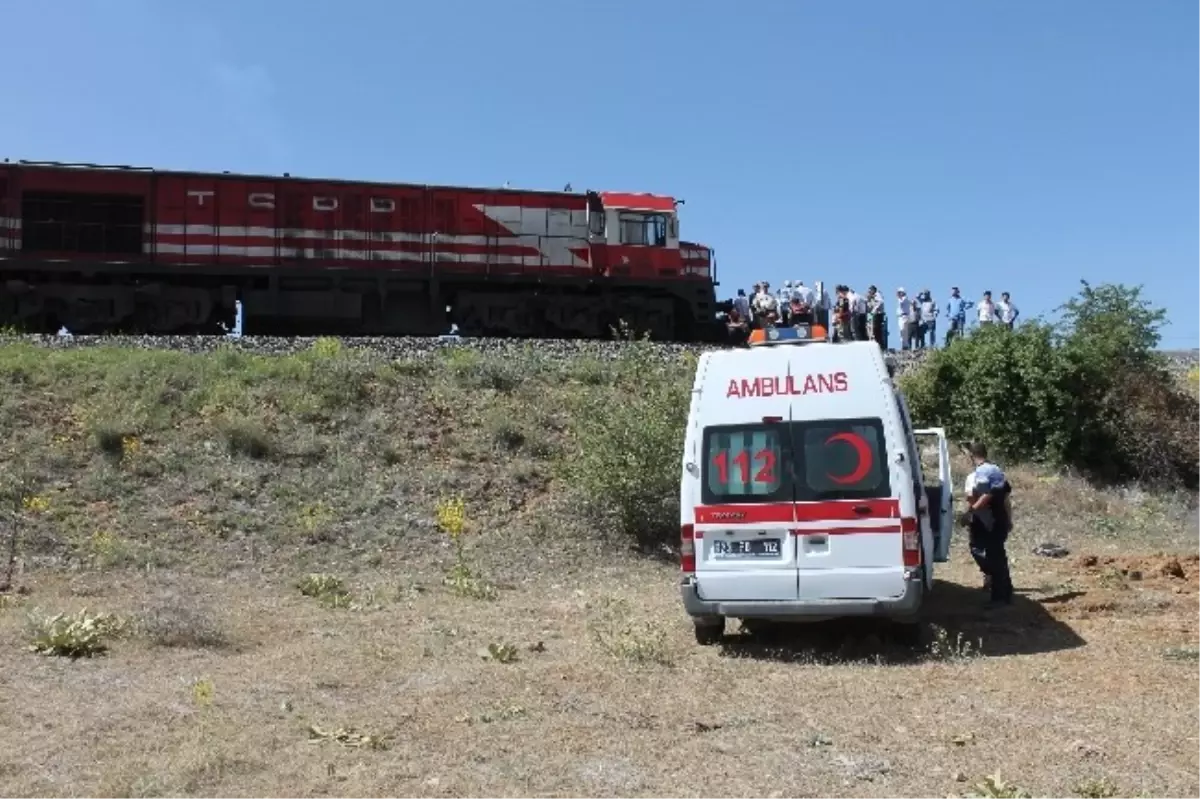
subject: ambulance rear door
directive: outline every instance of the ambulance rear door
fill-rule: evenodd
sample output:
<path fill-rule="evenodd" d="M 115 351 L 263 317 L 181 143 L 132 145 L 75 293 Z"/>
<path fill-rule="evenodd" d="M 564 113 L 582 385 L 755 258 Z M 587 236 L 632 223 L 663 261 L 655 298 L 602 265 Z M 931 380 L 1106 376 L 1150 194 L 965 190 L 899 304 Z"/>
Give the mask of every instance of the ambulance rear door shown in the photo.
<path fill-rule="evenodd" d="M 796 526 L 798 599 L 809 600 L 884 599 L 898 597 L 906 591 L 900 495 L 904 470 L 892 455 L 903 450 L 884 361 L 873 343 L 804 346 L 793 357 L 789 411 L 794 449 L 793 464 Z"/>
<path fill-rule="evenodd" d="M 777 376 L 786 384 L 787 359 L 777 350 L 761 349 L 729 353 L 710 365 L 699 412 L 702 427 L 698 463 L 700 471 L 700 502 L 694 510 L 697 591 L 701 599 L 735 601 L 788 601 L 797 599 L 796 562 L 791 465 L 793 450 L 787 418 L 788 399 L 777 390 Z"/>

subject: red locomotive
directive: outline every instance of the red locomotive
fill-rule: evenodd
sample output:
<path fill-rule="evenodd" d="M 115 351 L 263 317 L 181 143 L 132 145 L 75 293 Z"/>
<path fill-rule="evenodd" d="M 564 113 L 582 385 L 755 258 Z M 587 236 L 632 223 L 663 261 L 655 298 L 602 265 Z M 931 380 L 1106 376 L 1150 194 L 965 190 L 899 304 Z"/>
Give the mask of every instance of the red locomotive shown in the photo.
<path fill-rule="evenodd" d="M 651 194 L 521 190 L 373 183 L 246 175 L 189 173 L 117 166 L 7 161 L 0 163 L 0 325 L 35 331 L 181 333 L 218 333 L 231 323 L 240 300 L 246 333 L 284 335 L 436 335 L 455 323 L 466 336 L 604 338 L 621 321 L 660 340 L 703 341 L 716 335 L 715 263 L 711 248 L 680 241 L 676 199 Z"/>

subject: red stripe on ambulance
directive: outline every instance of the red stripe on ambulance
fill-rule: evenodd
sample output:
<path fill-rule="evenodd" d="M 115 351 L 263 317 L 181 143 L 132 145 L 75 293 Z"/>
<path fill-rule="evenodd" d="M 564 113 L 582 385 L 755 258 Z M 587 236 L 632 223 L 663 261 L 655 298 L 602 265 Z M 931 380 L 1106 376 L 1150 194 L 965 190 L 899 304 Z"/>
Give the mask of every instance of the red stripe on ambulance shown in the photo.
<path fill-rule="evenodd" d="M 871 520 L 876 519 L 895 519 L 894 525 L 900 525 L 900 504 L 898 499 L 843 500 L 815 502 L 712 505 L 700 505 L 695 508 L 695 524 L 723 524 L 730 525 L 776 523 Z"/>

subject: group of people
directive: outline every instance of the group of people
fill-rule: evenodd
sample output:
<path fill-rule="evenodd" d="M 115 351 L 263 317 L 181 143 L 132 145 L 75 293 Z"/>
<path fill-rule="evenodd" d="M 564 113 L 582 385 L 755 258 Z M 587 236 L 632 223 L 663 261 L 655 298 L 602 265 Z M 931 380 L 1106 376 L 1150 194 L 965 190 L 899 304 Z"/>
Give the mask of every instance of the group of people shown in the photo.
<path fill-rule="evenodd" d="M 1011 330 L 1020 314 L 1009 292 L 1003 292 L 999 302 L 993 301 L 991 291 L 985 291 L 978 303 L 963 298 L 958 287 L 952 287 L 945 309 L 948 328 L 945 335 L 944 346 L 948 346 L 955 338 L 963 335 L 967 326 L 967 312 L 975 308 L 979 327 L 1000 323 Z M 902 287 L 897 289 L 897 315 L 900 322 L 901 350 L 937 347 L 936 331 L 941 309 L 933 299 L 929 289 L 925 289 L 911 299 Z"/>
<path fill-rule="evenodd" d="M 832 300 L 820 282 L 809 288 L 800 280 L 785 280 L 782 288 L 772 291 L 768 281 L 756 282 L 749 297 L 744 289 L 739 289 L 727 314 L 726 322 L 732 344 L 747 341 L 751 329 L 802 324 L 819 324 L 831 330 L 834 341 L 874 341 L 885 351 L 889 349 L 886 302 L 876 286 L 871 285 L 863 295 L 846 285 L 836 285 Z M 896 290 L 896 314 L 901 351 L 937 347 L 937 328 L 944 309 L 947 326 L 943 345 L 948 346 L 955 338 L 963 335 L 968 325 L 967 313 L 974 308 L 979 326 L 998 324 L 1013 328 L 1019 313 L 1008 292 L 1004 292 L 998 302 L 992 300 L 992 291 L 985 291 L 978 302 L 963 299 L 958 287 L 952 287 L 949 300 L 941 307 L 927 288 L 911 298 L 903 287 Z"/>

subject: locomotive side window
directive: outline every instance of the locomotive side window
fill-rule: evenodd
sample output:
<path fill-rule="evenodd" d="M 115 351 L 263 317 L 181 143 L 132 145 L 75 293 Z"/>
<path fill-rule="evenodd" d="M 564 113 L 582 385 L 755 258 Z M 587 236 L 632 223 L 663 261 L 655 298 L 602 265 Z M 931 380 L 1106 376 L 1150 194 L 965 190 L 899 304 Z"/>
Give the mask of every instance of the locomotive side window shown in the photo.
<path fill-rule="evenodd" d="M 662 247 L 666 245 L 667 235 L 667 220 L 664 214 L 647 214 L 627 212 L 623 212 L 619 215 L 620 235 L 621 244 Z"/>
<path fill-rule="evenodd" d="M 22 197 L 22 248 L 28 252 L 46 252 L 139 255 L 143 252 L 144 199 L 138 196 L 26 191 Z"/>

